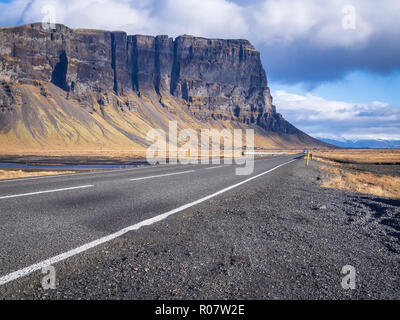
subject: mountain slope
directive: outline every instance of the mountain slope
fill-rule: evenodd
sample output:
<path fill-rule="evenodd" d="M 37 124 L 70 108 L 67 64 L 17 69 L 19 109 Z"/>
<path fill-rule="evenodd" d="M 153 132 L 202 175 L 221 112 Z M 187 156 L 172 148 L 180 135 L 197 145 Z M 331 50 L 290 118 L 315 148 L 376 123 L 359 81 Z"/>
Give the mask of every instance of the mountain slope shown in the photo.
<path fill-rule="evenodd" d="M 287 122 L 275 109 L 259 54 L 247 40 L 227 40 L 199 38 L 185 35 L 174 39 L 164 36 L 129 36 L 125 33 L 94 30 L 73 30 L 58 24 L 53 30 L 39 23 L 11 28 L 0 28 L 0 151 L 5 152 L 25 152 L 41 150 L 113 150 L 142 149 L 149 145 L 145 135 L 150 129 L 159 128 L 167 132 L 169 121 L 176 120 L 180 128 L 190 128 L 198 130 L 209 128 L 254 128 L 256 133 L 256 146 L 264 148 L 294 148 L 327 147 L 330 146 L 305 134 Z"/>
<path fill-rule="evenodd" d="M 378 139 L 358 140 L 352 141 L 354 140 L 346 140 L 342 141 L 330 139 L 322 139 L 321 137 L 321 141 L 323 141 L 332 145 L 345 148 L 357 148 L 366 149 L 370 148 L 379 149 L 399 149 L 400 147 L 400 141 L 398 140 L 388 140 Z"/>

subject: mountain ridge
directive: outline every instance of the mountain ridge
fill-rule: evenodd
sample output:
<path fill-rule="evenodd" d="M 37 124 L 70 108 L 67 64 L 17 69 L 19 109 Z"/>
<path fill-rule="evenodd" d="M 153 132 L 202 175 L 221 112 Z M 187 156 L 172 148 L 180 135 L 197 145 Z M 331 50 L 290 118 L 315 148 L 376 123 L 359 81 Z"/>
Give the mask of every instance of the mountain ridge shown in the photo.
<path fill-rule="evenodd" d="M 290 124 L 276 111 L 268 85 L 266 74 L 261 62 L 260 54 L 249 41 L 241 39 L 237 40 L 209 39 L 184 35 L 174 39 L 167 36 L 128 35 L 124 32 L 76 29 L 57 24 L 54 29 L 48 29 L 40 23 L 0 29 L 0 146 L 4 147 L 14 141 L 15 150 L 26 148 L 96 148 L 100 146 L 114 148 L 142 148 L 148 145 L 144 133 L 152 128 L 160 128 L 167 131 L 167 121 L 176 120 L 181 128 L 192 128 L 196 130 L 203 128 L 254 128 L 256 132 L 256 146 L 261 148 L 316 147 L 330 146 L 307 135 Z"/>
<path fill-rule="evenodd" d="M 340 141 L 341 140 L 319 138 L 320 140 L 333 145 L 344 148 L 371 149 L 400 149 L 400 140 L 373 139 L 346 140 Z"/>

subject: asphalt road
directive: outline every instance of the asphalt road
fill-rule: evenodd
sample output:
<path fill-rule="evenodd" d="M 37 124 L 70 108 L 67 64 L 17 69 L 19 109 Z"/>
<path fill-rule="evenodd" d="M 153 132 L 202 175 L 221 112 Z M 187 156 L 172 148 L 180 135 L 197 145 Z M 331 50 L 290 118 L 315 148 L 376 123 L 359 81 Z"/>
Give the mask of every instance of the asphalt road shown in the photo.
<path fill-rule="evenodd" d="M 272 158 L 256 160 L 254 173 L 249 176 L 239 176 L 235 174 L 236 165 L 169 165 L 100 172 L 4 181 L 0 181 L 0 282 L 14 281 L 7 277 L 11 274 L 18 278 L 24 275 L 15 272 L 90 243 L 116 233 L 126 228 L 168 212 L 174 214 L 173 210 L 211 195 L 294 160 L 297 156 L 281 156 Z M 251 184 L 254 180 L 247 182 Z"/>

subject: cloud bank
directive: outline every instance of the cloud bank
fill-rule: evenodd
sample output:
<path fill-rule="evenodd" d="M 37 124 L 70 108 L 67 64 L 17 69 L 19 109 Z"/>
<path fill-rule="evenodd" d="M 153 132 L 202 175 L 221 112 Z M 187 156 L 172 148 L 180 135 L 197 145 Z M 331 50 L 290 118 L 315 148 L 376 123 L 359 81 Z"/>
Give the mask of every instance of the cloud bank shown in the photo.
<path fill-rule="evenodd" d="M 54 6 L 54 20 L 72 27 L 123 30 L 131 34 L 143 33 L 150 34 L 167 34 L 176 36 L 184 33 L 207 37 L 244 38 L 251 40 L 261 51 L 270 77 L 275 81 L 290 83 L 304 82 L 312 85 L 322 81 L 329 81 L 341 78 L 350 70 L 362 69 L 380 73 L 387 73 L 400 68 L 400 44 L 398 40 L 400 35 L 400 2 L 389 0 L 335 0 L 270 0 L 248 1 L 208 0 L 167 0 L 163 1 L 149 0 L 73 0 L 69 1 L 53 0 L 13 0 L 6 3 L 0 3 L 0 24 L 5 25 L 42 21 L 45 15 L 42 10 L 46 6 Z M 343 23 L 347 21 L 349 15 L 354 16 L 354 28 L 344 28 Z M 354 12 L 345 9 L 350 5 Z"/>
<path fill-rule="evenodd" d="M 387 103 L 379 101 L 373 101 L 369 104 L 347 103 L 349 102 L 328 100 L 310 93 L 303 95 L 292 94 L 282 90 L 273 92 L 275 104 L 279 105 L 279 110 L 285 117 L 288 121 L 293 123 L 301 129 L 316 137 L 334 139 L 338 140 L 371 139 L 400 140 L 400 108 L 396 107 L 391 107 Z"/>

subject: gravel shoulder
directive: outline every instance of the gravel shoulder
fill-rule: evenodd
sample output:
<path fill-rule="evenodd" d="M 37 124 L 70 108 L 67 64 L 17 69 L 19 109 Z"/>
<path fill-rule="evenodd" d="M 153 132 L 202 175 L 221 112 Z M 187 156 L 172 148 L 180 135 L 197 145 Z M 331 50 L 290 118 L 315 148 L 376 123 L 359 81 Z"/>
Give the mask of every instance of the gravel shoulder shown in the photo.
<path fill-rule="evenodd" d="M 304 161 L 297 161 L 229 192 L 171 217 L 164 221 L 142 229 L 55 265 L 57 276 L 57 290 L 43 290 L 40 285 L 43 275 L 38 273 L 0 287 L 0 298 L 7 299 L 400 299 L 400 201 L 330 189 L 320 188 L 321 174 L 318 163 L 314 162 L 306 169 Z M 355 290 L 344 290 L 341 285 L 342 277 L 341 270 L 344 265 L 353 265 L 357 272 Z"/>

